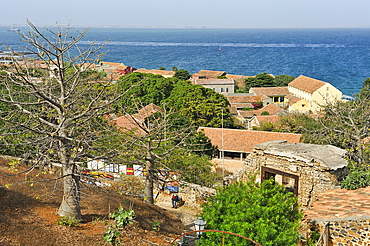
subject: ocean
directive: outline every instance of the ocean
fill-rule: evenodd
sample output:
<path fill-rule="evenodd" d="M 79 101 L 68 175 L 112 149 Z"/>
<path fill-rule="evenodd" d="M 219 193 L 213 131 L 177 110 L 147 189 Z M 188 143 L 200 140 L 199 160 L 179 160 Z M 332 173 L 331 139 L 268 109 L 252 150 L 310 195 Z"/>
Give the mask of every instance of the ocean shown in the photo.
<path fill-rule="evenodd" d="M 307 28 L 273 29 L 228 29 L 206 28 L 90 28 L 80 46 L 83 48 L 87 47 L 88 42 L 94 40 L 99 44 L 107 40 L 112 39 L 104 48 L 107 53 L 102 61 L 121 62 L 129 66 L 136 68 L 158 69 L 164 67 L 170 71 L 174 65 L 179 69 L 185 69 L 191 73 L 195 73 L 202 69 L 224 71 L 229 74 L 246 75 L 254 75 L 265 72 L 275 75 L 285 74 L 295 76 L 304 75 L 330 83 L 347 95 L 352 95 L 359 92 L 365 79 L 370 76 L 370 28 L 330 28 L 311 29 Z M 6 27 L 0 27 L 0 42 L 16 48 L 21 44 L 19 36 L 13 32 L 8 32 Z M 84 29 L 79 27 L 73 30 L 78 31 Z M 18 27 L 26 32 L 26 27 Z"/>

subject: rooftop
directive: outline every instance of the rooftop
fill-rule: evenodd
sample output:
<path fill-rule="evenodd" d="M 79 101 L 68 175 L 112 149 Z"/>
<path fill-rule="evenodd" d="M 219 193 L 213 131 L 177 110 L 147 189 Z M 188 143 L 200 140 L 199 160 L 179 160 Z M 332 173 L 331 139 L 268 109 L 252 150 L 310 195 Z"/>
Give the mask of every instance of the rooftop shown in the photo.
<path fill-rule="evenodd" d="M 323 167 L 328 169 L 335 170 L 348 166 L 348 161 L 344 158 L 347 151 L 331 145 L 323 145 L 300 143 L 290 143 L 279 141 L 274 141 L 272 142 L 265 142 L 261 144 L 256 145 L 255 148 L 259 150 L 263 150 L 265 152 L 263 153 L 272 154 L 277 156 L 281 156 L 306 162 L 307 163 L 319 163 Z"/>
<path fill-rule="evenodd" d="M 223 136 L 223 145 L 225 151 L 238 152 L 244 152 L 249 153 L 253 151 L 255 145 L 258 144 L 274 140 L 285 140 L 290 143 L 298 143 L 303 135 L 299 134 L 283 133 L 278 132 L 256 131 L 247 130 L 229 129 L 203 127 L 199 127 L 198 131 L 203 130 L 205 134 L 211 141 L 213 145 L 218 146 L 219 150 L 223 149 L 222 148 L 222 134 Z"/>
<path fill-rule="evenodd" d="M 304 220 L 312 220 L 339 219 L 358 217 L 370 216 L 370 187 L 366 187 L 355 190 L 338 189 L 334 189 L 328 190 L 318 195 L 318 200 L 312 204 L 312 206 L 305 211 L 305 215 Z"/>
<path fill-rule="evenodd" d="M 234 85 L 234 80 L 232 79 L 196 79 L 194 80 L 195 84 L 204 85 Z"/>
<path fill-rule="evenodd" d="M 288 86 L 290 86 L 309 93 L 311 94 L 323 86 L 327 84 L 328 83 L 319 80 L 308 77 L 301 75 L 288 84 Z"/>
<path fill-rule="evenodd" d="M 269 96 L 285 96 L 289 94 L 290 94 L 288 87 L 252 87 L 249 92 L 253 92 L 256 96 L 260 96 L 264 95 Z"/>

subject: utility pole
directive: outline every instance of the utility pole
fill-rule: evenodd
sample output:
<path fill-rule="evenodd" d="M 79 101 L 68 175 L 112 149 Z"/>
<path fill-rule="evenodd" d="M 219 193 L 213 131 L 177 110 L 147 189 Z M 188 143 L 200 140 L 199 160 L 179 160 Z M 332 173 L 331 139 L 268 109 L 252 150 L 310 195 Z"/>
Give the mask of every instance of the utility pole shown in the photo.
<path fill-rule="evenodd" d="M 222 108 L 222 134 L 221 132 L 222 138 L 222 172 L 223 182 L 224 180 L 224 148 L 223 133 L 223 109 L 224 109 L 222 106 L 221 110 Z"/>

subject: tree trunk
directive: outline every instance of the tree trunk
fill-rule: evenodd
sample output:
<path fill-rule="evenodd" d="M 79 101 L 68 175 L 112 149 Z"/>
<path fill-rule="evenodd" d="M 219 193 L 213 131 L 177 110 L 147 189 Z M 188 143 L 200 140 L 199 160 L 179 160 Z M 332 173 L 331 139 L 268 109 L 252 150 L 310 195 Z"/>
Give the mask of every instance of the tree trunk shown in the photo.
<path fill-rule="evenodd" d="M 82 216 L 81 217 L 80 200 L 80 195 L 79 176 L 75 175 L 76 173 L 76 164 L 70 164 L 66 153 L 65 148 L 61 148 L 60 155 L 62 164 L 63 172 L 63 176 L 65 176 L 63 179 L 64 188 L 63 195 L 63 199 L 58 211 L 58 214 L 62 216 L 74 217 L 75 218 L 81 220 Z"/>
<path fill-rule="evenodd" d="M 150 152 L 149 151 L 146 163 L 146 172 L 145 186 L 144 191 L 146 199 L 146 203 L 150 204 L 154 204 L 153 192 L 153 188 L 154 170 L 154 160 Z"/>

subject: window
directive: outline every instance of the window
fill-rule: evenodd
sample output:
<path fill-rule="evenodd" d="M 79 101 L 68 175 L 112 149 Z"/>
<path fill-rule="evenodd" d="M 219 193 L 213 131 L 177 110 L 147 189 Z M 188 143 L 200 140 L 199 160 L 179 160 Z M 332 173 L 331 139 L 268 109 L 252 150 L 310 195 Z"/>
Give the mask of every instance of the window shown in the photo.
<path fill-rule="evenodd" d="M 302 107 L 305 107 L 305 104 L 302 104 Z"/>
<path fill-rule="evenodd" d="M 226 92 L 229 92 L 229 88 L 226 88 Z"/>
<path fill-rule="evenodd" d="M 329 91 L 329 87 L 327 87 L 326 90 Z"/>
<path fill-rule="evenodd" d="M 326 93 L 326 97 L 328 98 L 329 97 L 329 93 Z"/>
<path fill-rule="evenodd" d="M 284 102 L 284 97 L 280 97 L 280 102 Z"/>
<path fill-rule="evenodd" d="M 216 91 L 216 89 L 214 88 L 211 89 L 214 91 Z"/>
<path fill-rule="evenodd" d="M 279 102 L 279 97 L 274 97 L 273 100 L 274 98 L 274 102 Z"/>
<path fill-rule="evenodd" d="M 224 91 L 224 87 L 223 89 L 222 87 L 220 92 L 222 93 Z"/>

